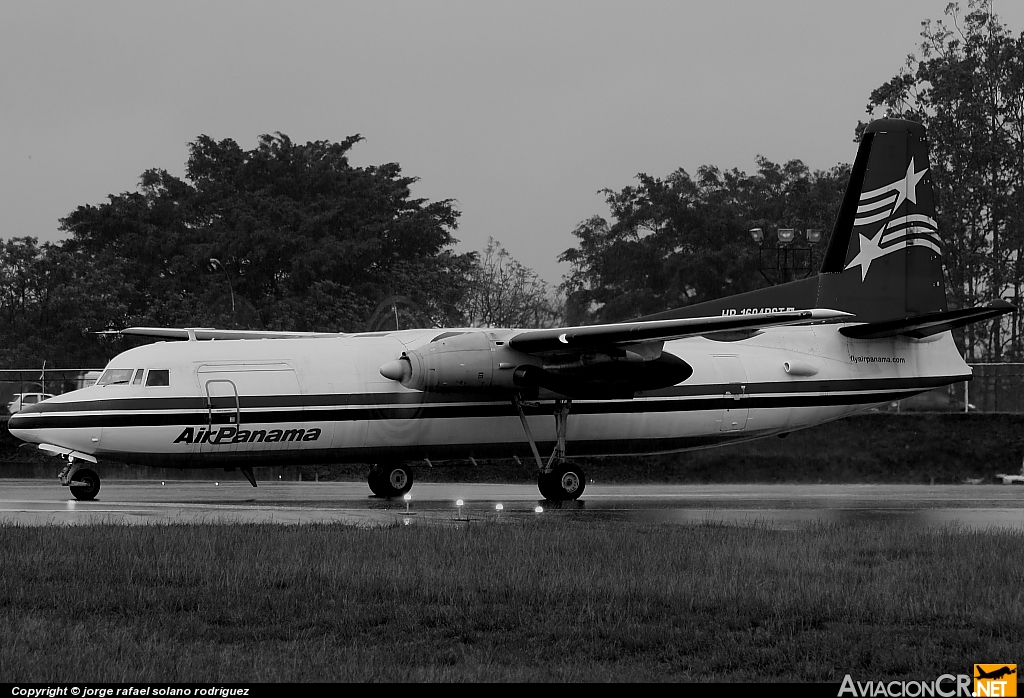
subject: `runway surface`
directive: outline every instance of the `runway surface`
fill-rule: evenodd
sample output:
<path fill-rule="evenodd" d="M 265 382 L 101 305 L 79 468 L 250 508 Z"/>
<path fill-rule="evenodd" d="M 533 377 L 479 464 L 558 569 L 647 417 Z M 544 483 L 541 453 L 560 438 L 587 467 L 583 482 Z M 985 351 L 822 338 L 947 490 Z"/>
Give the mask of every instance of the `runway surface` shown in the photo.
<path fill-rule="evenodd" d="M 583 521 L 614 520 L 655 523 L 691 524 L 711 521 L 732 524 L 760 523 L 777 528 L 797 528 L 810 522 L 854 522 L 872 519 L 924 526 L 954 525 L 982 529 L 1006 528 L 1024 531 L 1024 487 L 999 485 L 929 486 L 859 485 L 588 485 L 581 501 L 560 504 L 542 501 L 534 485 L 417 483 L 408 502 L 374 498 L 364 483 L 266 482 L 255 489 L 243 481 L 158 482 L 105 481 L 96 501 L 78 502 L 57 481 L 0 480 L 0 521 L 28 525 L 77 524 L 108 522 L 129 524 L 185 522 L 270 523 L 290 524 L 336 522 L 368 526 L 394 524 L 441 523 L 536 517 L 570 517 Z M 465 502 L 461 509 L 454 504 L 458 498 Z"/>

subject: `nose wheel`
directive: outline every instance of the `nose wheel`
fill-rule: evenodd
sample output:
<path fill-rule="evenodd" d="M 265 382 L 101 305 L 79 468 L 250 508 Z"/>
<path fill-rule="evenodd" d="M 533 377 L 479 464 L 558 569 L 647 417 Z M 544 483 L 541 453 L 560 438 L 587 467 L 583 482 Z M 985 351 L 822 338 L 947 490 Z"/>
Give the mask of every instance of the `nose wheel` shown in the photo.
<path fill-rule="evenodd" d="M 95 472 L 87 468 L 80 468 L 71 474 L 69 486 L 74 497 L 79 500 L 85 501 L 94 500 L 100 489 L 100 478 Z"/>
<path fill-rule="evenodd" d="M 82 461 L 96 463 L 96 459 L 91 456 L 49 444 L 40 444 L 39 449 L 53 455 L 58 455 L 66 463 L 57 477 L 62 486 L 70 487 L 74 497 L 79 500 L 93 500 L 100 490 L 100 478 L 96 472 L 81 465 Z"/>

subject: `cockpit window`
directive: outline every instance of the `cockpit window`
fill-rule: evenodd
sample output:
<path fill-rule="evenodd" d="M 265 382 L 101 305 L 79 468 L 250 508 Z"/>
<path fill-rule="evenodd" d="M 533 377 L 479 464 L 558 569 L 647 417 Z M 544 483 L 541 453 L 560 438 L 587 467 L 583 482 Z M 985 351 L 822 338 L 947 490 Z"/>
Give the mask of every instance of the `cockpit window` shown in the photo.
<path fill-rule="evenodd" d="M 169 386 L 169 370 L 166 369 L 156 370 L 151 369 L 148 374 L 146 382 L 146 386 Z"/>
<path fill-rule="evenodd" d="M 144 369 L 138 369 L 135 373 L 134 378 L 132 382 L 133 385 L 141 385 L 143 379 Z"/>
<path fill-rule="evenodd" d="M 103 373 L 95 385 L 108 385 L 127 384 L 131 382 L 134 371 L 134 369 L 122 369 L 108 368 Z"/>

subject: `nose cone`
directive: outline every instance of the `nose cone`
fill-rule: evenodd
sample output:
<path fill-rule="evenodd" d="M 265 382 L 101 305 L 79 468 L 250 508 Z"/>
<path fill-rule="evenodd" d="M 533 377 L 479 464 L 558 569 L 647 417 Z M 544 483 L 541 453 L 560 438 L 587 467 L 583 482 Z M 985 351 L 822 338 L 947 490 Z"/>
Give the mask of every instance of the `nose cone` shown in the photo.
<path fill-rule="evenodd" d="M 38 442 L 34 437 L 36 434 L 35 428 L 42 410 L 41 406 L 43 403 L 38 404 L 29 405 L 20 411 L 10 416 L 8 424 L 8 429 L 11 435 L 23 441 L 31 443 Z"/>
<path fill-rule="evenodd" d="M 81 399 L 92 389 L 87 388 L 80 391 L 59 395 L 25 409 L 11 416 L 8 426 L 11 435 L 24 442 L 38 444 L 48 444 L 88 454 L 94 453 L 99 445 L 102 428 L 97 422 L 98 416 L 88 403 Z"/>
<path fill-rule="evenodd" d="M 403 383 L 408 380 L 411 375 L 411 367 L 409 361 L 404 359 L 400 359 L 388 363 L 380 367 L 379 371 L 382 376 L 389 379 Z"/>

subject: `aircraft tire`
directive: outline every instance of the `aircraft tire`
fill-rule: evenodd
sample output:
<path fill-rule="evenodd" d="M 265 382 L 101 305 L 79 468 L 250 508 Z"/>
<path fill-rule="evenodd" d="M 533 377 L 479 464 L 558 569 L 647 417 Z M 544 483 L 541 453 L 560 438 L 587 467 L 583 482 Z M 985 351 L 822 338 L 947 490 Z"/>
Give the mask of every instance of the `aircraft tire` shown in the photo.
<path fill-rule="evenodd" d="M 414 479 L 412 469 L 405 465 L 396 465 L 383 469 L 385 488 L 388 492 L 387 496 L 392 497 L 399 497 L 410 491 L 414 483 Z"/>
<path fill-rule="evenodd" d="M 383 479 L 381 469 L 375 467 L 367 474 L 367 483 L 373 494 L 381 497 L 385 496 L 383 488 Z"/>
<path fill-rule="evenodd" d="M 90 469 L 83 468 L 76 471 L 71 477 L 71 491 L 74 497 L 79 500 L 86 501 L 95 499 L 100 489 L 100 479 L 98 475 Z"/>
<path fill-rule="evenodd" d="M 543 472 L 538 475 L 537 484 L 541 495 L 545 500 L 552 501 L 556 501 L 558 494 L 554 488 L 554 483 L 552 477 L 553 473 L 543 473 Z"/>
<path fill-rule="evenodd" d="M 538 485 L 541 495 L 546 499 L 552 501 L 565 501 L 578 499 L 584 493 L 586 482 L 586 476 L 582 468 L 574 465 L 561 465 L 556 467 L 549 473 L 543 473 L 538 476 Z"/>
<path fill-rule="evenodd" d="M 375 467 L 368 476 L 367 481 L 372 492 L 377 496 L 391 498 L 401 496 L 410 491 L 414 482 L 412 470 L 406 465 L 394 465 L 385 467 Z"/>

